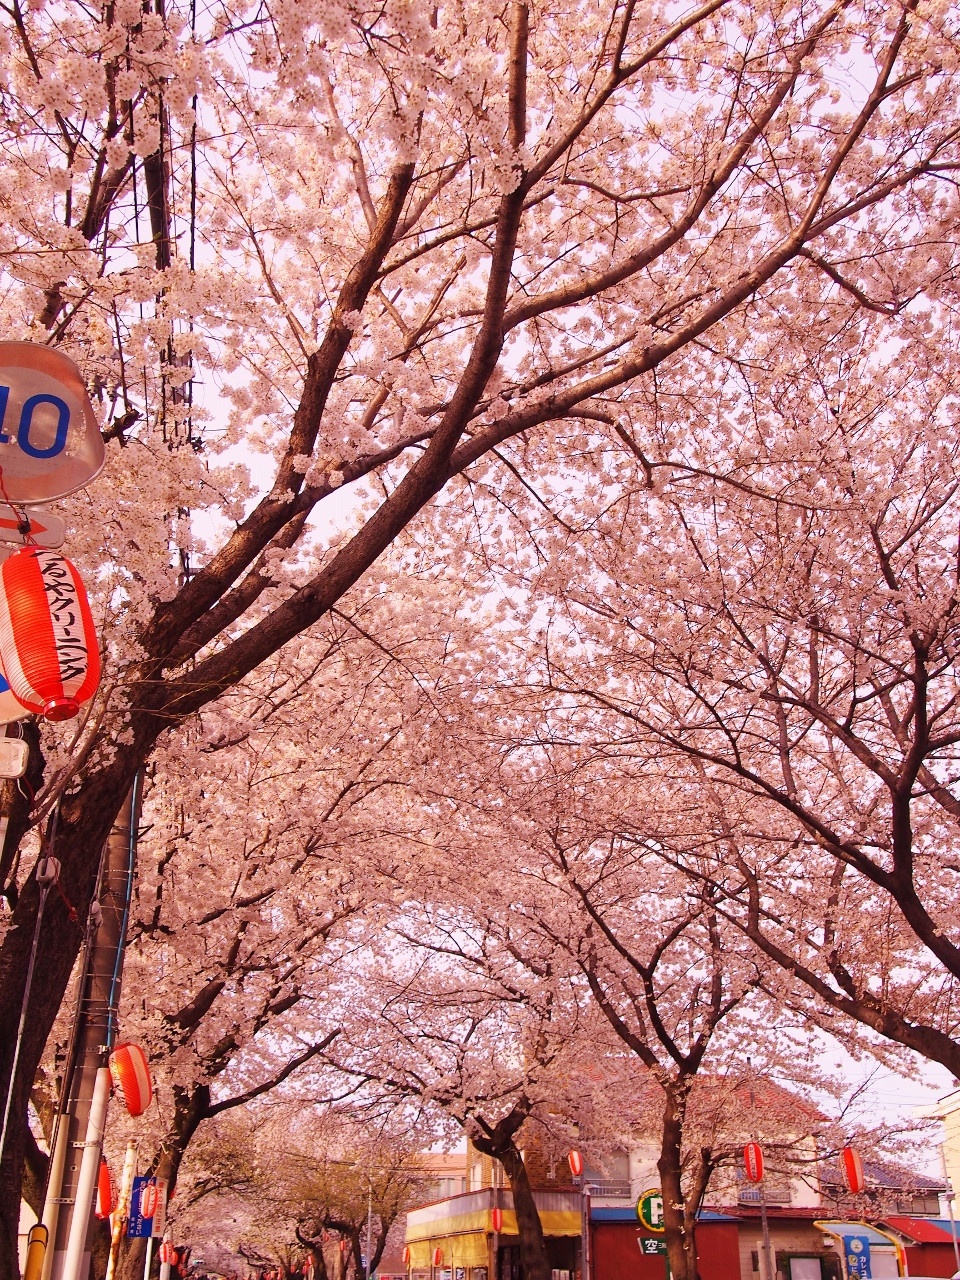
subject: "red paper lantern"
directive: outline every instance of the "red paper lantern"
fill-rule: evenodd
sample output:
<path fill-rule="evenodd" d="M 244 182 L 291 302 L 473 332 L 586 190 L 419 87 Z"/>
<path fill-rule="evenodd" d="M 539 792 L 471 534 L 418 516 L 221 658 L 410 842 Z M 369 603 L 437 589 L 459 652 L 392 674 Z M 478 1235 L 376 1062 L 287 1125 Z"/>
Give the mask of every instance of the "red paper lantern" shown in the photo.
<path fill-rule="evenodd" d="M 841 1161 L 846 1181 L 850 1191 L 855 1194 L 861 1193 L 865 1188 L 865 1178 L 862 1163 L 858 1153 L 850 1146 L 841 1149 Z"/>
<path fill-rule="evenodd" d="M 340 1239 L 340 1252 L 344 1254 L 347 1250 L 347 1241 L 344 1239 Z"/>
<path fill-rule="evenodd" d="M 97 1218 L 102 1219 L 108 1218 L 114 1207 L 112 1183 L 109 1168 L 105 1159 L 101 1158 L 97 1188 L 96 1206 L 95 1211 Z"/>
<path fill-rule="evenodd" d="M 503 1224 L 503 1213 L 501 1207 L 494 1207 L 492 1211 L 492 1230 L 496 1233 L 501 1233 Z"/>
<path fill-rule="evenodd" d="M 577 1177 L 581 1175 L 583 1170 L 583 1162 L 581 1152 L 573 1150 L 569 1152 L 568 1159 L 569 1166 L 573 1176 Z"/>
<path fill-rule="evenodd" d="M 438 1245 L 433 1252 L 433 1265 L 436 1267 L 441 1265 L 443 1260 L 443 1255 L 442 1250 Z"/>
<path fill-rule="evenodd" d="M 75 567 L 57 552 L 28 545 L 19 549 L 0 566 L 0 658 L 5 676 L 17 701 L 25 708 L 54 722 L 76 716 L 82 703 L 92 698 L 100 680 L 100 661 L 96 634 L 84 586 Z"/>
<path fill-rule="evenodd" d="M 404 1265 L 407 1266 L 410 1262 L 411 1252 L 409 1246 L 405 1246 L 402 1252 L 401 1258 Z"/>
<path fill-rule="evenodd" d="M 170 1241 L 166 1240 L 161 1242 L 158 1253 L 159 1262 L 169 1264 L 173 1262 L 175 1255 L 174 1247 Z"/>
<path fill-rule="evenodd" d="M 111 1054 L 108 1061 L 114 1086 L 129 1114 L 135 1117 L 141 1115 L 150 1104 L 153 1094 L 151 1078 L 145 1053 L 139 1046 L 131 1043 L 119 1044 Z"/>
<path fill-rule="evenodd" d="M 744 1161 L 746 1177 L 751 1183 L 757 1183 L 761 1181 L 764 1175 L 764 1165 L 762 1149 L 758 1143 L 749 1141 L 744 1148 Z"/>
<path fill-rule="evenodd" d="M 140 1215 L 144 1218 L 153 1218 L 159 1206 L 160 1199 L 159 1190 L 155 1182 L 151 1182 L 142 1186 L 140 1197 Z"/>

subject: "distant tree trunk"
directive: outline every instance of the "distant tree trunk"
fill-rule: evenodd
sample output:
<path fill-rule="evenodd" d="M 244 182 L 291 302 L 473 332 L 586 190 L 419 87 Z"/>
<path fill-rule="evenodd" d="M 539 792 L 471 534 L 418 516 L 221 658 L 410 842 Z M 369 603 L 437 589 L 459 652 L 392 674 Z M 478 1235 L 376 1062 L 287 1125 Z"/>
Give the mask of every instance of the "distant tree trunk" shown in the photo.
<path fill-rule="evenodd" d="M 314 1268 L 314 1280 L 329 1280 L 328 1272 L 325 1258 L 321 1242 L 314 1241 L 307 1246 L 307 1251 Z M 303 1241 L 303 1237 L 298 1233 L 298 1237 Z"/>
<path fill-rule="evenodd" d="M 475 1116 L 469 1132 L 476 1149 L 500 1162 L 510 1183 L 518 1225 L 520 1257 L 524 1280 L 551 1280 L 551 1273 L 543 1231 L 526 1168 L 519 1150 L 513 1139 L 529 1114 L 530 1104 L 525 1098 L 521 1098 L 510 1113 L 495 1125 L 490 1125 Z"/>
<path fill-rule="evenodd" d="M 510 1182 L 519 1233 L 520 1259 L 525 1280 L 551 1280 L 551 1271 L 542 1227 L 526 1168 L 520 1152 L 511 1141 L 510 1146 L 498 1157 Z"/>

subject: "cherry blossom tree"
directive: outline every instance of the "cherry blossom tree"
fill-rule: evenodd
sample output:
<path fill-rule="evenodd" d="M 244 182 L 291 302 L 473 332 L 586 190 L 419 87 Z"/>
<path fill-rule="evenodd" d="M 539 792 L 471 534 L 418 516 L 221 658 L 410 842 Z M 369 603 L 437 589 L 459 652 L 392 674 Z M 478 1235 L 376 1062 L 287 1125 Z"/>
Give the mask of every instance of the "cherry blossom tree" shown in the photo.
<path fill-rule="evenodd" d="M 586 1043 L 579 1031 L 576 1006 L 563 999 L 562 986 L 527 972 L 496 939 L 459 907 L 453 910 L 420 899 L 408 903 L 370 954 L 361 957 L 350 1015 L 325 1058 L 362 1087 L 370 1108 L 408 1106 L 429 1120 L 438 1116 L 459 1127 L 477 1149 L 500 1164 L 513 1195 L 523 1270 L 534 1280 L 545 1280 L 551 1275 L 546 1245 L 523 1152 L 531 1132 L 563 1139 L 575 1114 L 589 1108 L 603 1081 L 577 1069 Z M 440 846 L 434 857 L 444 860 Z"/>
<path fill-rule="evenodd" d="M 718 1169 L 729 1174 L 749 1136 L 762 1137 L 779 1166 L 812 1166 L 811 1134 L 828 1124 L 820 1110 L 808 1107 L 805 1126 L 796 1094 L 766 1088 L 761 1110 L 743 1122 L 748 1085 L 759 1070 L 809 1085 L 818 1073 L 808 1050 L 800 1049 L 784 1018 L 772 1019 L 762 992 L 763 971 L 769 964 L 718 911 L 713 889 L 671 868 L 634 836 L 638 823 L 656 833 L 677 795 L 640 790 L 603 760 L 592 759 L 591 746 L 532 744 L 516 749 L 523 732 L 514 721 L 507 750 L 482 749 L 484 731 L 499 723 L 502 706 L 495 698 L 470 715 L 474 689 L 465 691 L 461 708 L 436 735 L 435 758 L 456 758 L 469 742 L 472 766 L 469 784 L 440 772 L 422 780 L 431 799 L 441 794 L 455 816 L 445 834 L 452 866 L 432 895 L 447 902 L 402 935 L 409 944 L 491 978 L 506 956 L 526 972 L 526 982 L 568 1031 L 565 1073 L 585 1086 L 610 1073 L 599 1092 L 614 1100 L 609 1114 L 568 1085 L 551 1103 L 579 1125 L 581 1139 L 603 1156 L 638 1133 L 656 1148 L 671 1273 L 696 1278 L 695 1228 L 708 1188 L 716 1190 Z M 430 1045 L 439 1032 L 427 1006 L 420 1014 L 420 1035 Z M 464 735 L 460 752 L 444 750 L 439 737 Z M 485 870 L 483 887 L 471 887 L 478 866 Z M 459 781 L 464 790 L 441 792 Z"/>
<path fill-rule="evenodd" d="M 677 537 L 664 539 L 664 584 L 639 589 L 659 598 L 655 609 L 632 598 L 629 654 L 621 683 L 583 689 L 633 736 L 635 725 L 673 759 L 685 758 L 708 798 L 710 867 L 680 841 L 669 853 L 722 895 L 725 911 L 762 951 L 831 1008 L 956 1071 L 960 1068 L 951 994 L 959 974 L 953 877 L 957 839 L 954 756 L 957 740 L 955 649 L 957 574 L 956 453 L 941 425 L 953 409 L 952 394 L 909 361 L 898 392 L 915 392 L 922 377 L 928 395 L 912 412 L 897 403 L 895 424 L 876 374 L 857 387 L 853 368 L 847 372 L 848 401 L 820 442 L 816 478 L 801 475 L 799 448 L 789 464 L 798 482 L 787 493 L 716 495 L 698 519 L 689 505 L 664 515 Z M 682 600 L 669 579 L 683 573 Z M 650 628 L 633 620 L 656 617 Z"/>
<path fill-rule="evenodd" d="M 618 765 L 622 786 L 644 775 L 658 819 L 654 827 L 622 812 L 621 836 L 684 872 L 781 972 L 767 969 L 763 985 L 840 1035 L 851 1033 L 849 1019 L 956 1072 L 960 1070 L 953 995 L 956 979 L 956 747 L 957 455 L 951 427 L 956 415 L 947 313 L 936 308 L 922 320 L 883 319 L 884 351 L 835 311 L 781 345 L 776 368 L 752 371 L 749 385 L 730 361 L 730 381 L 715 391 L 719 428 L 690 449 L 680 447 L 673 413 L 652 416 L 646 449 L 630 436 L 585 518 L 569 495 L 557 495 L 546 514 L 524 505 L 518 483 L 496 498 L 511 507 L 517 545 L 536 543 L 536 554 L 504 554 L 494 577 L 488 552 L 477 580 L 510 594 L 519 673 L 502 679 L 496 697 L 518 710 L 501 735 L 522 742 L 570 742 Z M 519 651 L 532 626 L 539 629 L 535 654 Z"/>
<path fill-rule="evenodd" d="M 724 374 L 715 352 L 735 352 L 745 369 L 775 349 L 785 328 L 825 307 L 896 315 L 947 287 L 954 263 L 956 128 L 953 16 L 945 10 L 865 2 L 755 6 L 719 0 L 692 7 L 513 3 L 504 14 L 480 4 L 233 6 L 198 15 L 114 2 L 94 11 L 66 2 L 28 9 L 6 5 L 11 80 L 4 102 L 4 198 L 15 211 L 3 231 L 5 333 L 59 343 L 80 361 L 102 410 L 111 453 L 104 477 L 64 506 L 74 530 L 70 550 L 90 581 L 107 652 L 103 694 L 79 736 L 46 734 L 47 783 L 31 816 L 37 825 L 57 806 L 61 889 L 80 919 L 74 926 L 60 897 L 49 905 L 15 1092 L 15 1125 L 0 1173 L 0 1280 L 12 1276 L 27 1094 L 79 946 L 101 846 L 134 776 L 158 744 L 337 606 L 391 543 L 456 476 L 494 485 L 507 476 L 562 487 L 627 439 L 666 379 L 687 401 Z M 0 954 L 1 1077 L 8 1072 L 39 892 L 33 879 L 23 880 Z M 344 483 L 358 485 L 355 512 L 332 528 L 321 521 Z"/>
<path fill-rule="evenodd" d="M 393 868 L 398 845 L 417 836 L 414 821 L 405 833 L 397 815 L 398 781 L 408 769 L 404 733 L 416 725 L 418 701 L 394 670 L 403 652 L 407 667 L 444 640 L 421 626 L 414 645 L 403 641 L 410 628 L 403 609 L 378 624 L 379 647 L 344 623 L 285 652 L 232 693 L 229 717 L 213 712 L 184 733 L 174 761 L 162 749 L 144 813 L 138 891 L 128 945 L 126 995 L 121 1013 L 124 1034 L 147 1047 L 157 1079 L 160 1101 L 149 1167 L 175 1186 L 183 1157 L 201 1125 L 295 1080 L 336 1037 L 343 1014 L 342 993 L 334 977 L 338 962 L 368 945 L 397 889 Z M 143 1151 L 146 1137 L 142 1120 L 113 1125 L 115 1144 L 134 1130 Z M 123 1261 L 127 1272 L 142 1271 L 142 1241 L 132 1241 Z M 326 676 L 323 685 L 310 682 L 320 663 Z M 386 841 L 385 859 L 375 852 Z"/>

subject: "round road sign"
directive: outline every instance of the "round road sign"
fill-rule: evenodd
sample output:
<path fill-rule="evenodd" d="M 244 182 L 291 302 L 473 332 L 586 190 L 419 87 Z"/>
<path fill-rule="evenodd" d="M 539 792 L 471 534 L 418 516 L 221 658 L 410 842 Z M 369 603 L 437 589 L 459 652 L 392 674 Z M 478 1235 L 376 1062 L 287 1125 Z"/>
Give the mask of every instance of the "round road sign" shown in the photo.
<path fill-rule="evenodd" d="M 643 1192 L 638 1199 L 636 1209 L 638 1218 L 642 1225 L 650 1231 L 657 1234 L 662 1234 L 665 1230 L 663 1218 L 663 1205 L 662 1194 L 659 1188 L 653 1188 Z"/>
<path fill-rule="evenodd" d="M 0 342 L 0 462 L 3 484 L 1 493 L 13 503 L 32 504 L 63 497 L 83 487 L 98 474 L 104 463 L 104 443 L 78 367 L 67 356 L 43 345 L 21 342 Z"/>

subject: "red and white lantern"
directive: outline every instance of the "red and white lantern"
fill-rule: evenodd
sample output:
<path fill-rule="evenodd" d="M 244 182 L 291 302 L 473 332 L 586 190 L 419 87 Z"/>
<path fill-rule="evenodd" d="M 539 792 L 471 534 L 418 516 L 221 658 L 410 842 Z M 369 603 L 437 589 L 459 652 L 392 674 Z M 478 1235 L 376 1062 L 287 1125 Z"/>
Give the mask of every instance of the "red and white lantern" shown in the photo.
<path fill-rule="evenodd" d="M 101 1158 L 98 1180 L 95 1214 L 98 1219 L 105 1219 L 109 1217 L 114 1207 L 112 1182 L 107 1161 Z"/>
<path fill-rule="evenodd" d="M 850 1146 L 841 1149 L 841 1162 L 845 1179 L 850 1191 L 855 1194 L 861 1193 L 865 1188 L 865 1178 L 862 1163 L 858 1153 Z"/>
<path fill-rule="evenodd" d="M 763 1153 L 759 1144 L 755 1142 L 748 1142 L 744 1148 L 744 1159 L 745 1173 L 748 1180 L 753 1183 L 758 1183 L 763 1179 L 764 1171 Z"/>
<path fill-rule="evenodd" d="M 499 1207 L 494 1207 L 492 1211 L 492 1229 L 494 1233 L 501 1233 L 503 1225 L 503 1210 Z"/>
<path fill-rule="evenodd" d="M 405 1246 L 401 1255 L 402 1262 L 404 1266 L 409 1266 L 411 1255 L 409 1246 Z"/>
<path fill-rule="evenodd" d="M 158 1253 L 158 1258 L 161 1263 L 170 1264 L 174 1262 L 176 1254 L 174 1247 L 169 1240 L 163 1240 L 160 1245 Z"/>
<path fill-rule="evenodd" d="M 78 714 L 81 704 L 92 697 L 100 681 L 100 663 L 97 639 L 86 592 L 76 568 L 56 551 L 30 546 L 20 548 L 0 566 L 0 661 L 12 694 L 23 707 L 52 721 L 68 720 Z"/>
<path fill-rule="evenodd" d="M 433 1266 L 438 1267 L 442 1265 L 443 1257 L 442 1249 L 439 1246 L 435 1248 L 432 1256 Z"/>
<path fill-rule="evenodd" d="M 152 1219 L 155 1215 L 160 1203 L 160 1194 L 156 1183 L 151 1182 L 142 1186 L 140 1197 L 140 1217 Z"/>
<path fill-rule="evenodd" d="M 574 1177 L 578 1177 L 582 1174 L 583 1168 L 583 1162 L 581 1152 L 574 1150 L 568 1154 L 568 1161 L 571 1172 Z"/>
<path fill-rule="evenodd" d="M 141 1115 L 150 1104 L 153 1094 L 152 1085 L 146 1055 L 138 1045 L 126 1043 L 117 1046 L 108 1061 L 114 1087 L 128 1113 L 135 1117 Z"/>

